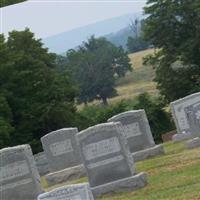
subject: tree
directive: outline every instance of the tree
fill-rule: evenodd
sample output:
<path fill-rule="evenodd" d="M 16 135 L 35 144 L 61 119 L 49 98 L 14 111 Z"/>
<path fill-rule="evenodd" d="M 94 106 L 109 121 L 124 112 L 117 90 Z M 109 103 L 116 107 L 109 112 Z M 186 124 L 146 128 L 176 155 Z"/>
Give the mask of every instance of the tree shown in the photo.
<path fill-rule="evenodd" d="M 146 49 L 150 47 L 150 43 L 149 42 L 144 40 L 142 36 L 142 31 L 144 23 L 144 20 L 140 20 L 137 18 L 133 21 L 131 21 L 130 26 L 130 27 L 132 31 L 133 35 L 132 37 L 128 37 L 127 44 L 126 43 L 129 52 L 132 53 Z"/>
<path fill-rule="evenodd" d="M 25 1 L 27 0 L 0 0 L 0 8 L 5 6 L 14 5 L 12 4 L 20 3 Z"/>
<path fill-rule="evenodd" d="M 154 65 L 156 72 L 156 80 L 158 84 L 158 88 L 163 96 L 165 97 L 166 102 L 169 102 L 195 92 L 199 91 L 200 87 L 200 47 L 199 49 L 200 43 L 200 0 L 175 0 L 177 1 L 169 0 L 164 1 L 162 0 L 149 0 L 145 9 L 145 13 L 149 16 L 145 19 L 144 34 L 145 39 L 151 41 L 156 48 L 159 49 L 154 56 L 150 56 L 146 61 Z"/>
<path fill-rule="evenodd" d="M 104 105 L 107 105 L 107 98 L 117 94 L 115 88 L 114 90 L 115 85 L 115 81 L 116 77 L 120 77 L 124 76 L 127 71 L 131 71 L 131 67 L 127 53 L 120 47 L 115 47 L 112 43 L 108 42 L 105 38 L 95 38 L 93 35 L 88 41 L 83 43 L 77 50 L 71 50 L 67 52 L 67 65 L 74 75 L 74 76 L 78 83 L 80 90 L 80 94 L 78 98 L 79 102 L 83 102 L 86 103 L 95 99 L 102 99 Z"/>
<path fill-rule="evenodd" d="M 11 141 L 10 145 L 15 145 L 25 143 L 34 143 L 35 147 L 37 146 L 35 140 L 39 144 L 40 137 L 51 131 L 68 126 L 72 123 L 73 117 L 76 110 L 74 104 L 74 98 L 76 95 L 76 89 L 72 84 L 71 78 L 67 72 L 61 74 L 57 71 L 56 60 L 56 55 L 49 53 L 47 49 L 42 47 L 43 45 L 40 40 L 34 38 L 34 34 L 28 29 L 19 32 L 17 31 L 10 32 L 7 42 L 2 43 L 4 47 L 4 51 L 0 50 L 2 61 L 0 68 L 0 83 L 1 93 L 3 93 L 6 100 L 12 113 L 12 124 L 15 129 L 11 136 Z M 34 152 L 40 149 L 33 148 Z"/>

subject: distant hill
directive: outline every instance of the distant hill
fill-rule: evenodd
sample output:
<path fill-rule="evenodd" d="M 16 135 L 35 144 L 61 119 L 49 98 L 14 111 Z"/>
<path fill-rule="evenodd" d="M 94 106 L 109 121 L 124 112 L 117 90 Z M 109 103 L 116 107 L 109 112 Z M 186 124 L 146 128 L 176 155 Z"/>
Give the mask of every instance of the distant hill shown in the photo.
<path fill-rule="evenodd" d="M 142 16 L 142 12 L 140 13 L 141 12 L 137 13 L 134 13 L 121 16 L 98 22 L 94 24 L 89 25 L 69 31 L 65 32 L 46 38 L 43 39 L 43 42 L 46 47 L 48 47 L 51 52 L 55 52 L 56 53 L 61 54 L 72 48 L 74 48 L 81 44 L 84 41 L 88 39 L 91 35 L 95 35 L 97 37 L 103 36 L 107 37 L 110 41 L 117 45 L 121 45 L 124 46 L 127 37 L 131 34 L 129 29 L 128 26 L 130 22 L 131 18 L 133 21 L 136 17 L 140 18 Z"/>
<path fill-rule="evenodd" d="M 133 30 L 132 32 L 129 26 L 128 26 L 114 33 L 112 33 L 104 36 L 108 39 L 108 40 L 117 46 L 121 46 L 125 49 L 127 49 L 127 45 L 126 47 L 128 37 L 134 37 L 134 35 Z"/>

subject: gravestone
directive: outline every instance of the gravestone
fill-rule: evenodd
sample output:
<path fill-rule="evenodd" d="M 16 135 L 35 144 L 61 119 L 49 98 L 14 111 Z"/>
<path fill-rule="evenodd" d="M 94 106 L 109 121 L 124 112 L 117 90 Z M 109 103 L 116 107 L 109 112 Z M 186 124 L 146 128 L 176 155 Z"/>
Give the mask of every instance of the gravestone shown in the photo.
<path fill-rule="evenodd" d="M 185 97 L 181 99 L 175 101 L 170 104 L 172 113 L 174 119 L 178 134 L 174 136 L 174 140 L 175 142 L 177 137 L 178 138 L 180 142 L 181 138 L 181 136 L 183 136 L 183 140 L 195 137 L 199 137 L 200 135 L 200 92 Z"/>
<path fill-rule="evenodd" d="M 70 185 L 58 188 L 46 193 L 42 194 L 38 196 L 38 200 L 94 200 L 93 196 L 90 189 L 89 184 L 85 183 L 81 184 Z"/>
<path fill-rule="evenodd" d="M 199 137 L 195 137 L 197 138 L 194 138 L 185 142 L 185 145 L 187 149 L 191 149 L 198 148 L 200 147 L 200 138 Z"/>
<path fill-rule="evenodd" d="M 92 190 L 94 196 L 99 196 L 106 193 L 113 192 L 118 192 L 126 190 L 134 190 L 143 187 L 147 184 L 146 175 L 143 173 L 136 175 L 133 160 L 126 140 L 123 135 L 123 129 L 120 122 L 115 123 L 110 123 L 100 124 L 89 128 L 77 134 L 77 138 L 81 151 L 80 150 L 89 180 L 90 186 Z"/>
<path fill-rule="evenodd" d="M 78 132 L 77 128 L 64 128 L 59 130 L 50 133 L 42 137 L 41 140 L 44 151 L 48 161 L 51 172 L 62 170 L 66 168 L 73 167 L 81 164 L 81 160 L 78 145 L 77 147 L 76 137 L 75 137 Z"/>
<path fill-rule="evenodd" d="M 38 195 L 42 193 L 42 187 L 41 189 L 40 179 L 35 163 L 30 146 L 28 145 L 20 145 L 20 146 L 5 148 L 0 150 L 0 199 L 5 200 L 34 200 L 36 199 Z"/>
<path fill-rule="evenodd" d="M 50 172 L 47 159 L 45 154 L 44 152 L 40 152 L 40 153 L 34 155 L 35 162 L 39 173 L 41 176 L 49 173 Z"/>
<path fill-rule="evenodd" d="M 141 110 L 133 110 L 118 114 L 109 119 L 108 118 L 108 122 L 121 122 L 124 130 L 124 135 L 128 142 L 129 147 L 132 154 L 133 154 L 134 160 L 135 161 L 143 160 L 147 158 L 153 157 L 159 155 L 164 154 L 164 150 L 162 145 L 155 145 L 154 139 L 153 139 L 151 131 L 147 117 L 145 112 L 142 108 Z"/>

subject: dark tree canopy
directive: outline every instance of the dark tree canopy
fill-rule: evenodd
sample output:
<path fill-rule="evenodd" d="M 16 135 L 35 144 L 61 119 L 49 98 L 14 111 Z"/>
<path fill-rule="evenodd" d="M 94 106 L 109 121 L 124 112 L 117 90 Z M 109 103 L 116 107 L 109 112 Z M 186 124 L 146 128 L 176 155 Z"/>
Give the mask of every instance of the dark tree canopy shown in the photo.
<path fill-rule="evenodd" d="M 168 102 L 192 93 L 200 90 L 200 25 L 200 0 L 164 0 L 149 0 L 145 9 L 145 13 L 149 16 L 145 19 L 144 35 L 147 40 L 151 41 L 156 48 L 159 49 L 155 55 L 150 57 L 147 60 L 155 66 L 156 72 L 156 80 L 158 84 L 158 87 Z"/>
<path fill-rule="evenodd" d="M 0 68 L 0 101 L 4 106 L 0 108 L 0 130 L 3 125 L 4 135 L 8 140 L 10 137 L 10 145 L 15 145 L 25 143 L 37 144 L 41 136 L 51 131 L 71 125 L 73 118 L 73 113 L 75 112 L 74 99 L 77 90 L 72 84 L 71 78 L 68 73 L 58 73 L 56 65 L 56 57 L 54 54 L 48 53 L 47 49 L 43 48 L 41 41 L 34 38 L 34 34 L 27 29 L 24 31 L 14 31 L 10 33 L 7 41 L 6 42 L 1 34 L 0 39 L 0 44 L 2 48 L 0 48 L 0 59 L 1 63 Z"/>
<path fill-rule="evenodd" d="M 3 7 L 11 5 L 18 3 L 20 3 L 25 1 L 27 0 L 0 0 L 0 8 Z"/>
<path fill-rule="evenodd" d="M 77 50 L 71 50 L 67 52 L 67 65 L 74 75 L 74 76 L 78 83 L 80 90 L 80 94 L 78 98 L 79 101 L 86 103 L 95 99 L 102 99 L 104 104 L 107 104 L 107 98 L 116 95 L 115 84 L 115 78 L 124 76 L 126 72 L 131 70 L 131 67 L 127 53 L 120 47 L 115 47 L 112 43 L 108 42 L 105 38 L 100 38 L 96 39 L 93 35 L 88 41 L 83 43 Z"/>

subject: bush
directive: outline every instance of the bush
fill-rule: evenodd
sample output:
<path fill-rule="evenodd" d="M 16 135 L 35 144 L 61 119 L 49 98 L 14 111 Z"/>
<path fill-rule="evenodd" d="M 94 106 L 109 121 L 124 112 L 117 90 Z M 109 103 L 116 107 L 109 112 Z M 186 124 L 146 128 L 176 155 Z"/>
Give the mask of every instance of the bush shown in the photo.
<path fill-rule="evenodd" d="M 82 130 L 88 127 L 101 123 L 105 123 L 111 117 L 118 114 L 129 110 L 144 109 L 146 112 L 152 132 L 154 139 L 156 143 L 161 143 L 162 141 L 162 137 L 161 139 L 162 134 L 172 130 L 174 129 L 174 125 L 170 116 L 170 114 L 165 111 L 164 106 L 165 106 L 161 98 L 153 98 L 149 95 L 146 93 L 140 95 L 131 101 L 122 101 L 118 103 L 108 106 L 87 106 L 77 113 L 76 121 L 75 123 L 79 130 Z"/>

